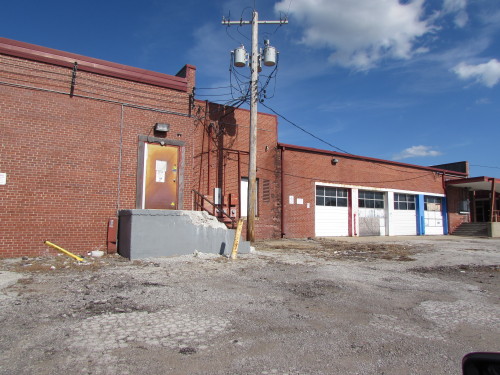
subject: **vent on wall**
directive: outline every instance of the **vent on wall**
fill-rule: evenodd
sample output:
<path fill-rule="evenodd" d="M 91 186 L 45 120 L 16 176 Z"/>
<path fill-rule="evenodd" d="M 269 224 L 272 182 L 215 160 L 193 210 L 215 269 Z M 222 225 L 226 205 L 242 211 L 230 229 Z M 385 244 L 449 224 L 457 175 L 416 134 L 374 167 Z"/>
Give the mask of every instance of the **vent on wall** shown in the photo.
<path fill-rule="evenodd" d="M 262 189 L 263 189 L 262 197 L 264 202 L 270 202 L 270 181 L 268 180 L 263 180 L 263 185 Z"/>

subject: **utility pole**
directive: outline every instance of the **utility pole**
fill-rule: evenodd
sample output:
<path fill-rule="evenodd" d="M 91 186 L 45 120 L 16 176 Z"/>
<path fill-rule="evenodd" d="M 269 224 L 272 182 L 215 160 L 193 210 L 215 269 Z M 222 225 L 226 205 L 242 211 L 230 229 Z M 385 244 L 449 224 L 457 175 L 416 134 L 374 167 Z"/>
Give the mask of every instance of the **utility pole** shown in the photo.
<path fill-rule="evenodd" d="M 270 21 L 258 21 L 258 11 L 253 10 L 251 21 L 232 21 L 223 19 L 222 24 L 227 26 L 234 25 L 252 25 L 252 39 L 251 66 L 251 80 L 250 84 L 251 90 L 250 113 L 249 151 L 248 190 L 247 223 L 247 234 L 246 239 L 251 242 L 255 242 L 255 233 L 254 229 L 257 201 L 256 165 L 257 143 L 257 127 L 258 113 L 257 109 L 258 101 L 258 85 L 260 61 L 261 57 L 259 53 L 258 44 L 258 24 L 287 24 L 288 20 Z"/>

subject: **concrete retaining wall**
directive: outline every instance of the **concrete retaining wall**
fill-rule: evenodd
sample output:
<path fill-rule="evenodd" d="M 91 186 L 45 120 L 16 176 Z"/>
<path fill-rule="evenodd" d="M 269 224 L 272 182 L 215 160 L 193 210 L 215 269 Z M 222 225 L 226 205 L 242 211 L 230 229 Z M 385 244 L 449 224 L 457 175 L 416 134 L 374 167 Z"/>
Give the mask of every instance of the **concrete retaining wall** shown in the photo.
<path fill-rule="evenodd" d="M 488 232 L 488 236 L 490 237 L 499 238 L 500 236 L 500 222 L 491 222 L 487 223 Z"/>
<path fill-rule="evenodd" d="M 235 230 L 229 229 L 215 218 L 202 211 L 158 210 L 146 210 L 135 209 L 119 211 L 119 235 L 118 250 L 119 254 L 130 259 L 140 259 L 152 257 L 157 257 L 192 254 L 196 250 L 200 252 L 223 254 L 227 255 L 231 253 L 235 234 Z M 250 243 L 245 241 L 240 241 L 238 252 L 247 254 L 250 250 Z"/>

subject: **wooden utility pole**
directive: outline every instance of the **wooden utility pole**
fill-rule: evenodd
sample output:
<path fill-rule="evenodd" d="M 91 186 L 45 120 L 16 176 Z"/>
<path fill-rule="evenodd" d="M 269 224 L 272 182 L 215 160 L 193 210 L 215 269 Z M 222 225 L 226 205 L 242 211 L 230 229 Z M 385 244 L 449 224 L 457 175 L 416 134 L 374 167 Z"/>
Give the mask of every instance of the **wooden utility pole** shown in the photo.
<path fill-rule="evenodd" d="M 252 35 L 251 72 L 251 82 L 250 121 L 249 144 L 249 159 L 248 182 L 248 195 L 247 218 L 247 234 L 246 239 L 251 242 L 255 242 L 255 234 L 254 227 L 257 203 L 256 163 L 257 145 L 257 127 L 258 113 L 257 109 L 258 101 L 259 62 L 260 58 L 258 46 L 258 24 L 285 24 L 289 22 L 286 19 L 277 21 L 258 21 L 258 11 L 253 10 L 251 21 L 232 21 L 223 19 L 222 25 L 252 25 Z"/>

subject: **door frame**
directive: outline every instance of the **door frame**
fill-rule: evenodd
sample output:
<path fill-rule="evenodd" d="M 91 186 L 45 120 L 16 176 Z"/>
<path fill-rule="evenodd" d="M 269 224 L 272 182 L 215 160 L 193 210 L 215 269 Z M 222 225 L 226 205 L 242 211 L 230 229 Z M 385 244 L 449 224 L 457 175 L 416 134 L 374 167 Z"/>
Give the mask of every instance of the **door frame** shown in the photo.
<path fill-rule="evenodd" d="M 184 141 L 161 138 L 150 136 L 139 135 L 138 138 L 137 176 L 136 185 L 136 209 L 144 209 L 143 205 L 144 197 L 145 158 L 146 144 L 159 144 L 163 146 L 175 146 L 179 147 L 177 181 L 178 185 L 177 188 L 178 192 L 177 197 L 177 210 L 183 210 L 184 194 L 185 145 Z"/>

